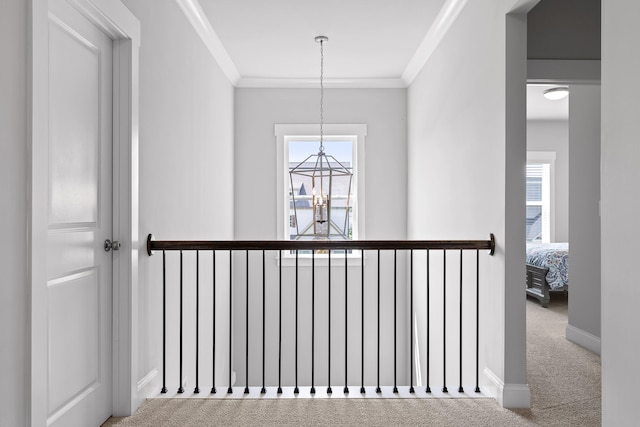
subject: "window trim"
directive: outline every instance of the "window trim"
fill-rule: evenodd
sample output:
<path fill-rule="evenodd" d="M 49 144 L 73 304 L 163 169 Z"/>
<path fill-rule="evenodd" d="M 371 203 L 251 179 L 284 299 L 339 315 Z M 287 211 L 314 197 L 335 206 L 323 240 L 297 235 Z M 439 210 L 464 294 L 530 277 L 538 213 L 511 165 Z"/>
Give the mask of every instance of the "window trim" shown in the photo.
<path fill-rule="evenodd" d="M 549 242 L 555 242 L 555 208 L 556 204 L 555 193 L 555 168 L 556 152 L 552 151 L 528 151 L 526 162 L 528 164 L 549 164 Z M 525 176 L 526 174 L 526 168 L 525 170 Z"/>
<path fill-rule="evenodd" d="M 276 140 L 277 174 L 276 178 L 277 198 L 277 239 L 288 239 L 289 219 L 284 213 L 288 210 L 289 201 L 288 196 L 289 180 L 284 168 L 288 169 L 289 161 L 288 157 L 287 140 L 293 137 L 306 138 L 314 137 L 319 139 L 319 124 L 275 124 L 274 129 Z M 323 124 L 324 134 L 332 138 L 339 137 L 355 137 L 357 141 L 354 147 L 353 167 L 356 174 L 353 184 L 353 191 L 357 196 L 357 202 L 352 214 L 357 221 L 357 229 L 354 233 L 354 239 L 365 239 L 365 147 L 365 139 L 367 135 L 367 124 Z M 304 261 L 300 265 L 310 264 L 310 255 L 299 255 L 299 261 Z M 316 265 L 322 265 L 327 255 L 316 255 Z M 288 260 L 296 257 L 283 256 L 283 265 L 289 265 Z M 359 256 L 354 254 L 348 258 L 354 259 L 354 265 Z M 332 255 L 332 264 L 335 258 L 340 258 Z"/>

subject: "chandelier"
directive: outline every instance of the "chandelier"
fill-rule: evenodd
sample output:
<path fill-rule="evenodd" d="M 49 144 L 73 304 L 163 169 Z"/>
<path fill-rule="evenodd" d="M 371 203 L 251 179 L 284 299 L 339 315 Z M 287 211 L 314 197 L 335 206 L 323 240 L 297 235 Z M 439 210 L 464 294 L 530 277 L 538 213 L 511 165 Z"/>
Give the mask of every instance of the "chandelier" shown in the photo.
<path fill-rule="evenodd" d="M 319 148 L 317 154 L 312 154 L 298 164 L 290 168 L 291 202 L 294 213 L 294 218 L 292 222 L 296 229 L 296 240 L 310 239 L 315 240 L 348 240 L 350 229 L 349 219 L 352 176 L 351 168 L 346 166 L 334 157 L 324 152 L 324 45 L 329 39 L 324 36 L 317 36 L 314 40 L 320 44 L 320 135 Z M 307 189 L 310 185 L 312 195 L 307 195 Z"/>

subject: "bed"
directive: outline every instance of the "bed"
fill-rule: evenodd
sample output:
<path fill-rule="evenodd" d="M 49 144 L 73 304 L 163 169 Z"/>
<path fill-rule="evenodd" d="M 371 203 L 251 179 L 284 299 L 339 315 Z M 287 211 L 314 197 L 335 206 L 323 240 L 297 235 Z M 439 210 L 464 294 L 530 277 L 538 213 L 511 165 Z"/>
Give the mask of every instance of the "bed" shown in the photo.
<path fill-rule="evenodd" d="M 550 292 L 568 291 L 568 243 L 534 243 L 528 242 L 526 250 L 526 290 L 527 294 L 539 300 L 542 307 L 547 307 L 550 299 Z"/>

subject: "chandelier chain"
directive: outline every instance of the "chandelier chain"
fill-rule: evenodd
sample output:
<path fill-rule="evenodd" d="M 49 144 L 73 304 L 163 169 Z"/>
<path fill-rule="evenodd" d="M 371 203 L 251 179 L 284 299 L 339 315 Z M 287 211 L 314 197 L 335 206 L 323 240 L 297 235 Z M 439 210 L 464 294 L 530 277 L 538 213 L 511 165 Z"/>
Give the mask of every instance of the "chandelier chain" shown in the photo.
<path fill-rule="evenodd" d="M 321 91 L 320 102 L 320 145 L 319 150 L 321 153 L 324 151 L 323 140 L 323 131 L 324 113 L 323 109 L 324 97 L 324 86 L 323 82 L 324 72 L 324 52 L 323 47 L 324 41 L 320 40 L 321 65 L 320 70 L 320 87 Z"/>

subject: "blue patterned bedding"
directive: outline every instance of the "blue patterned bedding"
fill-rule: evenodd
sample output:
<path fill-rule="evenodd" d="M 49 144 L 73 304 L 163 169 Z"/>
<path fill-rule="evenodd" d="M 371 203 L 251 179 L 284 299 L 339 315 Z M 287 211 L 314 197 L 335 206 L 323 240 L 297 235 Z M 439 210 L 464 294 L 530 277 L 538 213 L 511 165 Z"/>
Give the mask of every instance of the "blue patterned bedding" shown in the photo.
<path fill-rule="evenodd" d="M 526 263 L 544 268 L 548 268 L 546 279 L 551 290 L 555 290 L 566 289 L 568 285 L 568 243 L 527 243 L 526 258 Z"/>

